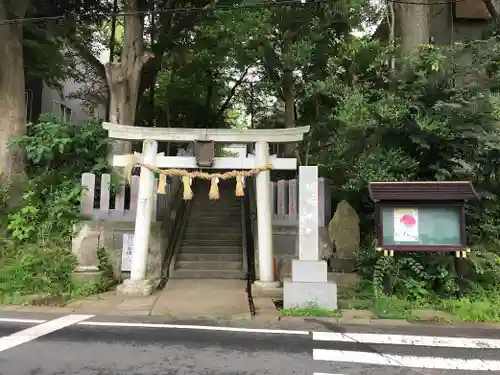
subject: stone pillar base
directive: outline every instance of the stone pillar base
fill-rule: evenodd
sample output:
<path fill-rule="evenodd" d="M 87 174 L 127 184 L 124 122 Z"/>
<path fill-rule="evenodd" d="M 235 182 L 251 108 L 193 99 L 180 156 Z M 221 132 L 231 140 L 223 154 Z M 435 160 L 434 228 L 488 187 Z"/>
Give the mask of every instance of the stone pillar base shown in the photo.
<path fill-rule="evenodd" d="M 151 295 L 153 291 L 153 287 L 152 283 L 148 280 L 134 280 L 126 279 L 123 283 L 117 287 L 116 292 L 117 295 L 132 296 L 146 296 Z"/>
<path fill-rule="evenodd" d="M 291 274 L 293 282 L 304 282 L 327 283 L 327 263 L 322 260 L 306 260 L 292 259 L 292 272 Z"/>
<path fill-rule="evenodd" d="M 284 308 L 305 308 L 313 306 L 329 310 L 335 310 L 338 308 L 337 301 L 337 285 L 334 281 L 322 282 L 308 282 L 292 281 L 292 279 L 284 279 Z"/>
<path fill-rule="evenodd" d="M 275 281 L 269 282 L 271 281 L 266 281 L 256 280 L 253 285 L 257 288 L 266 289 L 270 289 L 277 288 L 281 287 L 281 283 L 279 281 Z"/>
<path fill-rule="evenodd" d="M 268 297 L 277 299 L 281 299 L 283 295 L 283 290 L 279 281 L 272 282 L 268 282 L 257 280 L 253 283 L 252 292 L 254 297 Z"/>

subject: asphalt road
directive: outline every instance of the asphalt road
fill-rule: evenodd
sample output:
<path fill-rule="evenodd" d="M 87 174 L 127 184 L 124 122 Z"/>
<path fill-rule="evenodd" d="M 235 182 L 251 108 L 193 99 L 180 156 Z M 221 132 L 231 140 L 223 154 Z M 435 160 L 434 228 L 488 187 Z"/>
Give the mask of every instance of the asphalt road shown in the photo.
<path fill-rule="evenodd" d="M 469 375 L 485 373 L 500 374 L 500 331 L 492 330 L 445 328 L 406 328 L 342 327 L 325 324 L 322 330 L 310 332 L 305 327 L 288 330 L 264 330 L 224 327 L 219 323 L 201 326 L 194 322 L 179 322 L 179 325 L 165 324 L 166 320 L 131 321 L 132 318 L 109 318 L 77 315 L 60 317 L 41 315 L 0 315 L 0 375 L 185 375 L 254 375 L 258 374 L 291 375 L 336 374 L 403 375 Z"/>

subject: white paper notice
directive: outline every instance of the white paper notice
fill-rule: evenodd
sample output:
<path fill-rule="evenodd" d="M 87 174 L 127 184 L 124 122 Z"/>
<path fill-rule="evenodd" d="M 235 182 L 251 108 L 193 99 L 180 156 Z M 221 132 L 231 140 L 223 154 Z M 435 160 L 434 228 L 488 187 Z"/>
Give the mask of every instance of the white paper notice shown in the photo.
<path fill-rule="evenodd" d="M 132 254 L 133 242 L 133 234 L 124 234 L 123 237 L 122 257 L 121 264 L 121 270 L 124 271 L 131 271 Z"/>
<path fill-rule="evenodd" d="M 419 242 L 418 209 L 415 209 L 398 208 L 394 210 L 394 242 Z"/>

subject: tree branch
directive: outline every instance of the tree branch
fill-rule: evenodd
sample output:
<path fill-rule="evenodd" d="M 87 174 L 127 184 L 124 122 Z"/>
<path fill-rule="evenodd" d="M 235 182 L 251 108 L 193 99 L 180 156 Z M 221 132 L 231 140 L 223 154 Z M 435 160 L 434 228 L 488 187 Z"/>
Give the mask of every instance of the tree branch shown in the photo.
<path fill-rule="evenodd" d="M 82 59 L 91 65 L 91 66 L 96 72 L 99 77 L 106 83 L 106 74 L 104 66 L 99 59 L 95 57 L 91 50 L 81 43 L 81 41 L 75 38 L 69 37 L 65 39 L 69 42 L 71 48 L 75 50 Z"/>
<path fill-rule="evenodd" d="M 162 23 L 159 29 L 159 41 L 152 46 L 152 49 L 155 57 L 147 62 L 142 71 L 139 89 L 139 97 L 142 96 L 146 89 L 152 86 L 156 78 L 157 74 L 160 70 L 162 65 L 163 57 L 166 51 L 173 49 L 175 45 L 175 40 L 184 30 L 191 29 L 195 23 L 201 20 L 206 15 L 202 12 L 198 12 L 196 13 L 191 13 L 187 15 L 173 24 L 174 18 L 172 17 L 162 17 L 160 22 Z M 169 0 L 168 4 L 172 6 L 174 5 L 176 0 Z M 166 12 L 163 14 L 174 14 L 174 12 Z"/>
<path fill-rule="evenodd" d="M 261 42 L 260 45 L 262 49 L 263 55 L 263 62 L 264 68 L 267 74 L 270 78 L 276 88 L 276 92 L 278 96 L 281 100 L 284 100 L 284 96 L 282 88 L 282 78 L 280 73 L 283 69 L 283 65 L 281 60 L 273 46 L 268 42 Z"/>
<path fill-rule="evenodd" d="M 221 117 L 228 108 L 235 94 L 236 90 L 243 82 L 246 77 L 247 73 L 248 73 L 249 67 L 247 67 L 243 73 L 233 86 L 230 91 L 229 94 L 217 113 L 217 118 Z"/>

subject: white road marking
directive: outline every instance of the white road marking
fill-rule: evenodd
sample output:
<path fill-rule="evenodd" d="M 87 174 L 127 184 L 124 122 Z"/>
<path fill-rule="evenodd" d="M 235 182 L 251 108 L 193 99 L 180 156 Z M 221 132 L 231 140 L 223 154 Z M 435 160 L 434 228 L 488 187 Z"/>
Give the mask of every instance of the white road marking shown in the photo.
<path fill-rule="evenodd" d="M 313 349 L 313 360 L 343 362 L 363 364 L 380 365 L 417 368 L 430 369 L 453 370 L 486 371 L 500 371 L 500 361 L 490 360 L 452 358 L 427 357 L 407 356 L 399 355 L 352 351 L 317 349 Z"/>
<path fill-rule="evenodd" d="M 82 322 L 77 324 L 80 325 L 93 326 L 116 327 L 145 328 L 154 328 L 177 329 L 194 330 L 217 331 L 230 332 L 253 333 L 289 335 L 309 335 L 310 331 L 291 330 L 269 329 L 255 329 L 251 328 L 229 327 L 215 326 L 193 325 L 164 324 L 144 323 L 108 322 L 92 322 Z"/>
<path fill-rule="evenodd" d="M 95 315 L 88 315 L 72 314 L 37 325 L 1 338 L 0 339 L 0 352 L 20 345 L 31 341 L 48 334 L 93 317 Z"/>
<path fill-rule="evenodd" d="M 314 372 L 313 375 L 344 375 L 342 374 L 338 374 L 322 373 Z"/>
<path fill-rule="evenodd" d="M 310 335 L 310 331 L 273 329 L 259 329 L 247 328 L 231 327 L 215 326 L 193 325 L 171 324 L 143 323 L 117 322 L 110 322 L 88 321 L 76 323 L 78 325 L 92 326 L 113 327 L 140 328 L 152 328 L 175 329 L 197 330 L 214 331 L 236 332 L 247 333 L 277 334 L 286 335 L 301 335 L 305 336 Z M 48 321 L 46 320 L 34 320 L 10 318 L 0 318 L 0 322 L 15 323 L 43 323 Z"/>
<path fill-rule="evenodd" d="M 435 347 L 451 347 L 477 349 L 483 348 L 500 349 L 500 339 L 465 338 L 467 337 L 456 338 L 450 337 L 380 334 L 349 333 L 321 332 L 312 332 L 313 339 L 317 341 L 356 342 L 376 344 L 409 345 Z M 76 325 L 110 327 L 140 328 L 176 329 L 208 331 L 272 334 L 285 335 L 306 336 L 311 334 L 311 332 L 302 330 L 267 329 L 232 327 L 176 324 L 142 323 L 118 322 L 80 321 Z M 24 323 L 39 324 L 47 322 L 47 320 L 33 319 L 9 318 L 0 318 L 0 322 L 11 323 Z"/>
<path fill-rule="evenodd" d="M 322 332 L 313 332 L 313 340 L 320 341 L 351 342 L 355 342 L 375 344 L 410 345 L 416 346 L 435 347 L 446 347 L 463 348 L 478 349 L 483 348 L 496 349 L 500 349 L 500 339 L 489 339 L 475 338 L 453 337 L 423 336 L 406 335 L 380 334 L 348 333 Z"/>
<path fill-rule="evenodd" d="M 0 322 L 13 323 L 20 323 L 35 324 L 39 324 L 44 323 L 48 320 L 30 319 L 26 319 L 8 318 L 0 318 Z"/>

